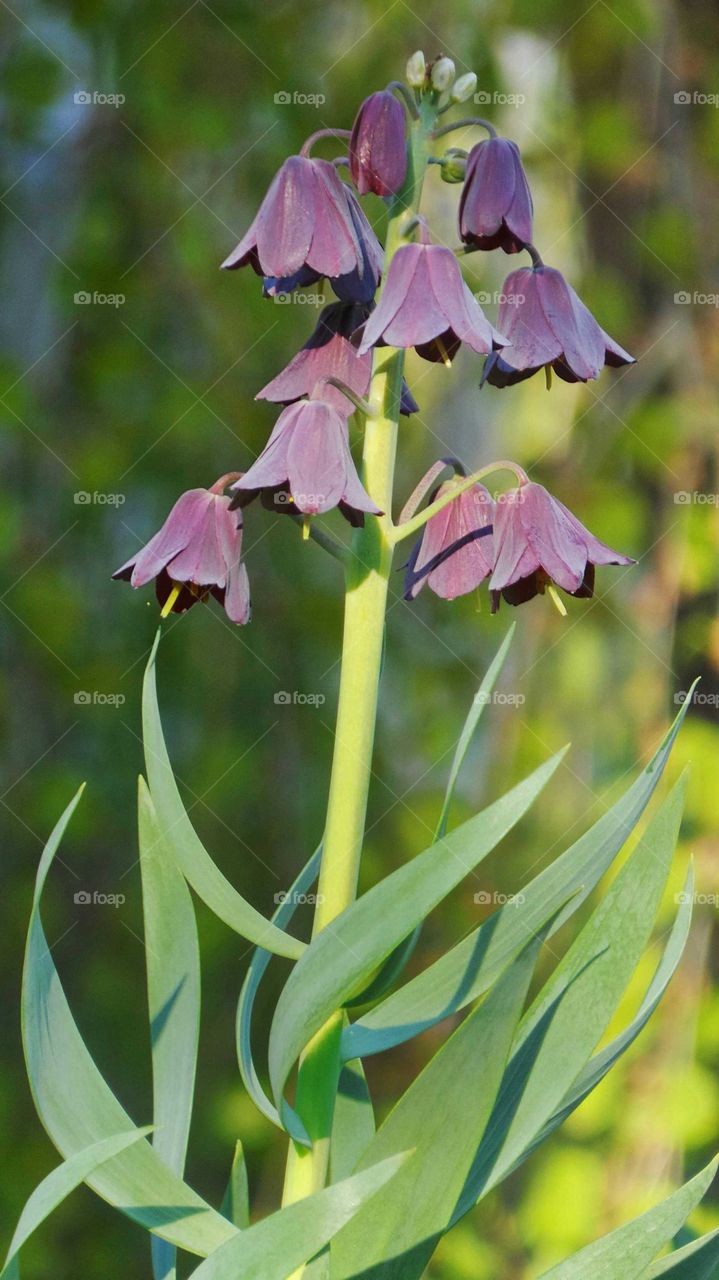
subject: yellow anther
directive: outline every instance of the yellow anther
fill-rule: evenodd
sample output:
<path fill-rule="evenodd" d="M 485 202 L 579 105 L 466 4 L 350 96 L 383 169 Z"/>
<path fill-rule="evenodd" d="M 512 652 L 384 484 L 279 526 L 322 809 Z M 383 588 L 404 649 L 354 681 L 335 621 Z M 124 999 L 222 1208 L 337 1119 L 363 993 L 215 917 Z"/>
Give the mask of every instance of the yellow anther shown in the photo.
<path fill-rule="evenodd" d="M 304 541 L 309 540 L 311 531 L 311 518 L 309 515 L 305 515 L 303 519 L 302 530 L 302 537 Z"/>
<path fill-rule="evenodd" d="M 567 610 L 556 589 L 553 584 L 549 584 L 547 590 L 554 605 L 562 617 L 567 617 Z"/>
<path fill-rule="evenodd" d="M 171 611 L 179 595 L 182 588 L 182 584 L 175 584 L 172 589 L 161 611 L 161 618 L 166 618 Z"/>
<path fill-rule="evenodd" d="M 447 368 L 451 368 L 452 362 L 450 357 L 440 337 L 436 337 L 435 342 L 443 362 Z"/>

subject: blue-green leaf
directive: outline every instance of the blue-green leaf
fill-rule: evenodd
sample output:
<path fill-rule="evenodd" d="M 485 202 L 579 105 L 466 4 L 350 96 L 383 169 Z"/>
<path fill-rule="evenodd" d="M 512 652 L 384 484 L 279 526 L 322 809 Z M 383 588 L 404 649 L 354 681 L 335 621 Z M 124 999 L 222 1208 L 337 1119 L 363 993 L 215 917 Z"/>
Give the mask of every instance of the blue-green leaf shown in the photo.
<path fill-rule="evenodd" d="M 486 991 L 526 940 L 573 891 L 577 891 L 558 919 L 558 928 L 587 898 L 611 864 L 642 815 L 658 783 L 687 708 L 685 703 L 656 754 L 638 779 L 598 822 L 509 902 L 441 958 L 343 1031 L 341 1052 L 345 1060 L 381 1052 L 406 1041 L 462 1008 Z"/>
<path fill-rule="evenodd" d="M 644 835 L 522 1021 L 497 1103 L 464 1193 L 465 1210 L 506 1175 L 560 1105 L 570 1086 L 585 1066 L 624 993 L 649 938 L 671 865 L 680 824 L 686 781 L 684 774 L 649 824 Z"/>
<path fill-rule="evenodd" d="M 238 1228 L 243 1230 L 249 1227 L 250 1221 L 249 1188 L 247 1171 L 242 1143 L 238 1140 L 235 1146 L 230 1176 L 221 1208 L 222 1214 Z"/>
<path fill-rule="evenodd" d="M 148 663 L 143 684 L 143 729 L 146 766 L 150 790 L 160 826 L 170 850 L 185 877 L 197 894 L 220 919 L 246 939 L 275 954 L 294 959 L 300 956 L 305 948 L 303 943 L 279 929 L 251 906 L 231 884 L 213 861 L 199 839 L 188 817 L 175 781 L 163 734 L 157 700 L 155 662 L 159 638 L 158 632 Z"/>
<path fill-rule="evenodd" d="M 286 1081 L 304 1046 L 352 991 L 363 986 L 376 967 L 415 926 L 492 851 L 507 832 L 518 822 L 553 774 L 565 753 L 561 751 L 493 804 L 385 878 L 355 902 L 313 939 L 293 970 L 281 994 L 271 1028 L 269 1046 L 269 1066 L 274 1095 L 286 1128 L 299 1143 L 310 1144 L 302 1123 L 283 1098 Z"/>
<path fill-rule="evenodd" d="M 255 1000 L 263 978 L 273 954 L 261 947 L 254 951 L 239 997 L 236 1022 L 236 1044 L 240 1073 L 248 1092 L 258 1108 L 272 1123 L 283 1128 L 277 1109 L 264 1092 L 255 1067 L 252 1053 L 251 1034 L 252 1018 Z M 319 872 L 322 849 L 321 844 L 295 880 L 287 894 L 274 913 L 272 922 L 283 929 L 292 919 L 299 898 L 309 891 Z"/>
<path fill-rule="evenodd" d="M 657 1280 L 661 1277 L 666 1277 L 670 1280 L 715 1280 L 719 1272 L 719 1228 L 699 1238 L 655 1262 L 647 1273 L 646 1280 Z"/>
<path fill-rule="evenodd" d="M 330 1146 L 330 1162 L 331 1182 L 335 1183 L 349 1176 L 358 1167 L 360 1160 L 375 1135 L 375 1122 L 372 1102 L 361 1061 L 356 1060 L 344 1065 L 340 1074 L 333 1118 Z"/>
<path fill-rule="evenodd" d="M 140 777 L 138 795 L 138 827 L 145 935 L 145 947 L 153 1077 L 153 1146 L 171 1170 L 182 1177 L 184 1170 L 193 1101 L 199 1031 L 200 1003 L 200 959 L 194 908 L 186 882 L 168 851 L 145 781 Z M 175 1248 L 167 1242 L 152 1238 L 154 1280 L 175 1280 Z"/>
<path fill-rule="evenodd" d="M 533 938 L 480 1005 L 473 1010 L 435 1055 L 389 1114 L 363 1155 L 359 1168 L 408 1148 L 415 1150 L 381 1198 L 359 1213 L 332 1243 L 330 1275 L 335 1280 L 364 1275 L 383 1280 L 401 1276 L 403 1280 L 422 1275 L 439 1236 L 449 1227 L 465 1181 L 466 1172 L 489 1118 L 543 938 Z"/>
<path fill-rule="evenodd" d="M 46 941 L 40 917 L 40 904 L 44 883 L 65 830 L 80 797 L 82 788 L 63 814 L 52 833 L 40 860 L 28 933 L 22 993 L 23 1040 L 29 1079 L 37 1111 L 52 1141 L 66 1158 L 101 1140 L 134 1128 L 133 1122 L 113 1094 L 92 1059 L 75 1024 Z M 208 1254 L 234 1235 L 236 1230 L 176 1175 L 145 1140 L 137 1143 L 90 1174 L 86 1181 L 98 1194 L 135 1221 L 178 1246 L 201 1255 Z"/>
<path fill-rule="evenodd" d="M 595 1242 L 544 1274 L 541 1280 L 639 1280 L 646 1275 L 646 1269 L 663 1246 L 673 1237 L 702 1198 L 713 1179 L 717 1168 L 717 1159 L 659 1205 Z M 652 1275 L 667 1273 L 653 1271 Z"/>
<path fill-rule="evenodd" d="M 145 1137 L 151 1131 L 152 1125 L 105 1139 L 78 1152 L 47 1175 L 30 1196 L 23 1210 L 12 1238 L 0 1279 L 7 1280 L 13 1275 L 13 1264 L 17 1262 L 17 1255 L 30 1236 L 71 1193 L 79 1186 L 100 1166 L 119 1153 Z"/>
<path fill-rule="evenodd" d="M 394 1177 L 406 1158 L 404 1153 L 280 1210 L 245 1231 L 204 1261 L 192 1274 L 191 1280 L 284 1280 L 322 1249 L 327 1242 L 350 1220 L 355 1213 Z"/>

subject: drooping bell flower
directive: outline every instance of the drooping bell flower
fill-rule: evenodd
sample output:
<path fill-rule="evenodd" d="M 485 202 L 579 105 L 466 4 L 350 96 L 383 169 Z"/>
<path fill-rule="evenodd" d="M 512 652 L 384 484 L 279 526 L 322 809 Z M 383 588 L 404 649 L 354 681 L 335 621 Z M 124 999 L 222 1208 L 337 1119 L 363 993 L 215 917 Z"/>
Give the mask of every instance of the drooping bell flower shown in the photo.
<path fill-rule="evenodd" d="M 474 146 L 468 155 L 459 209 L 459 229 L 462 242 L 476 249 L 487 250 L 501 248 L 507 253 L 519 253 L 532 239 L 533 203 L 517 145 L 508 139 L 492 137 Z"/>
<path fill-rule="evenodd" d="M 439 597 L 450 600 L 473 591 L 491 574 L 493 562 L 492 535 L 495 503 L 487 489 L 478 483 L 463 492 L 427 522 L 409 558 L 405 579 L 405 598 L 414 599 L 426 584 Z M 451 491 L 457 482 L 450 481 L 442 484 L 431 496 L 432 502 Z"/>
<path fill-rule="evenodd" d="M 361 211 L 353 208 L 352 194 L 341 180 L 334 165 L 324 160 L 297 155 L 288 158 L 275 176 L 255 218 L 246 234 L 221 267 L 233 270 L 249 263 L 258 274 L 282 280 L 308 268 L 322 276 L 341 277 L 357 272 L 363 282 L 367 272 L 367 256 L 373 252 L 362 243 L 358 228 L 363 226 Z"/>
<path fill-rule="evenodd" d="M 614 367 L 634 363 L 634 358 L 613 340 L 599 325 L 590 312 L 558 270 L 541 265 L 512 271 L 505 282 L 499 310 L 498 324 L 511 342 L 511 347 L 490 354 L 481 379 L 499 387 L 508 386 L 530 377 L 541 368 L 552 369 L 566 382 L 586 381 L 597 378 L 605 364 Z"/>
<path fill-rule="evenodd" d="M 371 352 L 360 355 L 350 338 L 357 328 L 365 322 L 369 314 L 369 307 L 350 303 L 336 302 L 323 309 L 314 332 L 286 368 L 257 394 L 256 398 L 287 404 L 309 395 L 317 384 L 330 377 L 343 381 L 360 399 L 366 395 L 370 385 L 372 362 Z M 345 416 L 354 412 L 354 405 L 340 390 L 332 386 L 326 386 L 322 392 L 322 398 L 333 405 Z M 400 411 L 404 414 L 416 413 L 418 408 L 403 381 Z"/>
<path fill-rule="evenodd" d="M 154 579 L 156 594 L 164 617 L 171 612 L 182 613 L 211 594 L 223 607 L 230 621 L 242 625 L 250 619 L 250 597 L 247 571 L 241 560 L 242 530 L 242 513 L 230 510 L 230 498 L 224 496 L 222 490 L 237 473 L 222 477 L 211 489 L 197 488 L 184 493 L 175 504 L 162 527 L 142 549 L 113 574 L 113 578 L 127 580 L 137 589 Z"/>
<path fill-rule="evenodd" d="M 548 590 L 561 613 L 566 612 L 555 587 L 577 597 L 589 599 L 593 594 L 596 565 L 631 565 L 632 559 L 615 551 L 593 536 L 562 503 L 539 484 L 529 482 L 501 496 L 496 503 L 493 540 L 494 564 L 489 584 L 493 613 L 498 610 L 501 596 L 511 605 L 518 605 Z"/>
<path fill-rule="evenodd" d="M 280 414 L 266 446 L 252 467 L 231 486 L 238 493 L 235 502 L 243 502 L 243 495 L 253 495 L 259 492 L 276 504 L 278 510 L 314 515 L 323 513 L 337 506 L 352 525 L 363 525 L 365 513 L 378 515 L 383 514 L 362 486 L 350 452 L 346 417 L 331 403 L 321 397 L 325 390 L 319 386 L 315 397 L 291 404 Z"/>
<path fill-rule="evenodd" d="M 346 202 L 350 220 L 356 234 L 359 248 L 359 265 L 346 274 L 328 278 L 330 285 L 338 297 L 343 301 L 368 304 L 373 300 L 379 284 L 383 257 L 382 247 L 349 185 L 340 182 L 342 197 Z M 299 287 L 307 287 L 324 279 L 322 273 L 304 265 L 300 270 L 287 277 L 266 276 L 263 282 L 263 294 L 268 297 L 289 294 Z"/>
<path fill-rule="evenodd" d="M 396 194 L 404 183 L 407 168 L 406 119 L 404 107 L 391 91 L 385 90 L 370 95 L 361 105 L 354 123 L 349 144 L 350 174 L 361 196 L 370 192 L 383 197 Z"/>
<path fill-rule="evenodd" d="M 362 354 L 378 343 L 400 348 L 415 347 L 419 355 L 428 360 L 449 362 L 463 341 L 479 354 L 487 354 L 495 346 L 505 346 L 509 341 L 494 329 L 464 281 L 453 253 L 443 246 L 416 243 L 402 246 L 393 257 L 378 305 L 364 327 L 358 350 Z"/>

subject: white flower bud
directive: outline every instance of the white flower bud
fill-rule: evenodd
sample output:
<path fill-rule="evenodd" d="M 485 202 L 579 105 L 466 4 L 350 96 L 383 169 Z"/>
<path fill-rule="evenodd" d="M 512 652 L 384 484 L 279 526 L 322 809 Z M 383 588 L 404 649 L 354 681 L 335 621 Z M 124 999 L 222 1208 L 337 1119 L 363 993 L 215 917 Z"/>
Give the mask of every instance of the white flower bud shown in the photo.
<path fill-rule="evenodd" d="M 453 86 L 451 94 L 451 100 L 456 103 L 460 103 L 468 100 L 472 97 L 476 90 L 477 84 L 477 77 L 475 73 L 471 72 L 463 75 L 457 79 Z"/>
<path fill-rule="evenodd" d="M 445 57 L 441 57 L 432 65 L 431 76 L 431 80 L 432 88 L 438 92 L 445 92 L 450 88 L 454 80 L 456 72 L 454 62 L 450 59 Z"/>
<path fill-rule="evenodd" d="M 406 79 L 409 86 L 415 88 L 422 88 L 425 82 L 426 68 L 424 53 L 419 49 L 408 59 L 406 70 Z"/>

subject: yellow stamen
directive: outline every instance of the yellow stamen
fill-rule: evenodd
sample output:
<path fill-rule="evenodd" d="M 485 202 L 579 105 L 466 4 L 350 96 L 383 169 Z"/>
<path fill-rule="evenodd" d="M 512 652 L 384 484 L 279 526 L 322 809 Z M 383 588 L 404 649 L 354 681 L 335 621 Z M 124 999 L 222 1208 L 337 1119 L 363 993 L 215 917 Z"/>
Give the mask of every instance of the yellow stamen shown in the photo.
<path fill-rule="evenodd" d="M 435 342 L 443 362 L 447 368 L 451 368 L 452 362 L 446 349 L 440 337 L 436 337 Z"/>
<path fill-rule="evenodd" d="M 567 617 L 567 610 L 556 589 L 553 584 L 548 584 L 547 590 L 554 605 L 562 617 Z"/>
<path fill-rule="evenodd" d="M 309 540 L 311 531 L 311 518 L 309 515 L 305 515 L 303 519 L 302 530 L 302 537 L 304 541 Z"/>
<path fill-rule="evenodd" d="M 161 611 L 161 618 L 163 619 L 167 617 L 171 611 L 179 595 L 182 588 L 182 584 L 175 584 L 172 589 Z"/>
<path fill-rule="evenodd" d="M 552 369 L 551 365 L 545 365 L 545 375 L 546 389 L 550 391 L 552 384 Z"/>

